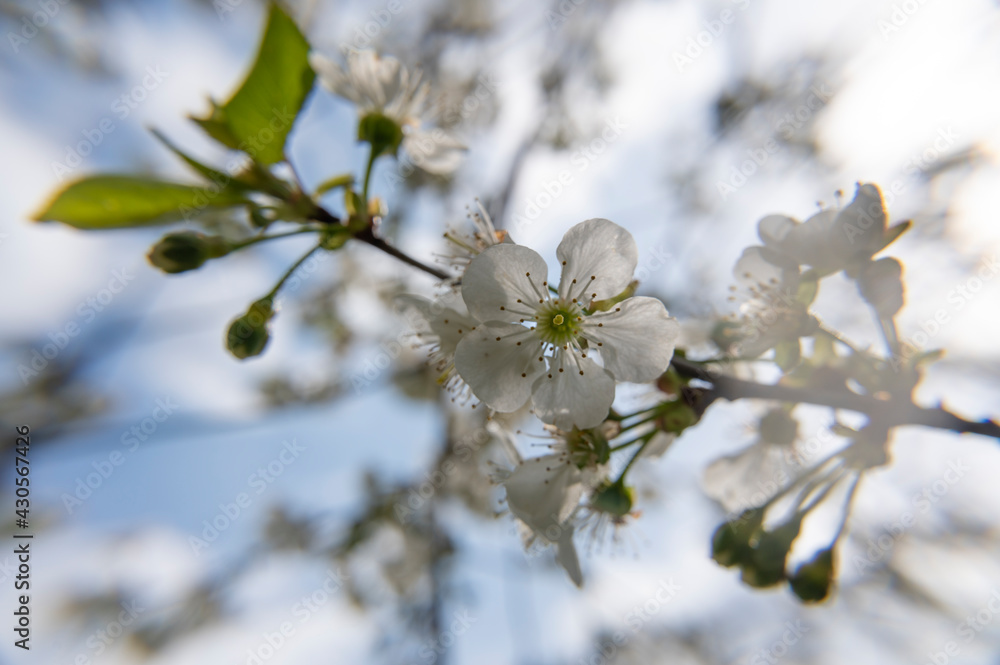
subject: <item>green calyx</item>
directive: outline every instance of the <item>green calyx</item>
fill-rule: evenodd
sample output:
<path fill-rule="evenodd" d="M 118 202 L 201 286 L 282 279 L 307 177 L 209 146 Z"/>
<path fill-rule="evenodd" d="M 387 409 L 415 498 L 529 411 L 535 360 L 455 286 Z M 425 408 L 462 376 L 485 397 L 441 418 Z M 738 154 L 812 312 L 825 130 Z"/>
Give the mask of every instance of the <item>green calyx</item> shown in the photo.
<path fill-rule="evenodd" d="M 595 491 L 590 503 L 591 507 L 599 511 L 618 517 L 623 517 L 631 511 L 634 499 L 633 489 L 625 486 L 622 478 L 610 483 L 605 483 Z"/>
<path fill-rule="evenodd" d="M 563 346 L 574 341 L 579 334 L 582 315 L 580 308 L 574 303 L 568 305 L 559 300 L 545 304 L 534 317 L 537 324 L 536 331 L 541 340 L 556 346 Z"/>
<path fill-rule="evenodd" d="M 383 154 L 390 154 L 395 155 L 403 139 L 402 127 L 393 119 L 379 113 L 371 113 L 361 118 L 358 130 L 358 139 L 370 143 L 372 147 L 372 154 L 373 158 Z"/>

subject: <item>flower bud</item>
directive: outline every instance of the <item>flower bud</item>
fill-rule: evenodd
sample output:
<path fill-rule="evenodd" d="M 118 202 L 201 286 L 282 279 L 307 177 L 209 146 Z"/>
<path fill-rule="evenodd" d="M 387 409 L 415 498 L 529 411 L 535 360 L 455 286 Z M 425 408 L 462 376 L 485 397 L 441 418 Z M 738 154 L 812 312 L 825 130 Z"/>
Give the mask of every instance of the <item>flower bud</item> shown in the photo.
<path fill-rule="evenodd" d="M 788 555 L 793 543 L 799 534 L 804 514 L 797 514 L 788 521 L 771 531 L 764 531 L 755 537 L 756 543 L 751 544 L 751 556 L 743 561 L 741 568 L 741 579 L 747 584 L 756 588 L 766 588 L 778 584 L 786 579 L 785 567 Z"/>
<path fill-rule="evenodd" d="M 266 325 L 274 315 L 272 299 L 266 298 L 253 303 L 244 315 L 234 320 L 227 331 L 227 348 L 236 357 L 241 360 L 261 354 L 269 341 L 269 332 Z"/>
<path fill-rule="evenodd" d="M 165 272 L 173 274 L 198 269 L 209 259 L 223 257 L 230 252 L 230 243 L 220 236 L 207 236 L 199 232 L 185 231 L 166 235 L 151 248 L 147 256 L 150 263 Z"/>
<path fill-rule="evenodd" d="M 862 297 L 883 317 L 892 317 L 901 309 L 904 303 L 904 290 L 901 277 L 902 273 L 902 266 L 899 261 L 893 258 L 883 258 L 866 264 L 858 276 L 857 284 Z"/>
<path fill-rule="evenodd" d="M 656 384 L 657 389 L 666 394 L 672 396 L 680 395 L 681 390 L 689 381 L 681 376 L 672 366 L 668 366 L 667 370 L 657 379 Z"/>
<path fill-rule="evenodd" d="M 835 575 L 832 546 L 817 552 L 813 558 L 799 567 L 789 581 L 793 591 L 803 602 L 819 602 L 824 600 L 828 597 Z"/>
<path fill-rule="evenodd" d="M 737 519 L 728 521 L 719 526 L 713 535 L 712 542 L 712 556 L 715 561 L 723 566 L 729 567 L 742 564 L 752 553 L 749 543 L 752 536 L 760 530 L 763 521 L 764 513 L 763 507 L 745 510 Z"/>
<path fill-rule="evenodd" d="M 657 421 L 658 428 L 665 432 L 680 433 L 686 429 L 696 424 L 700 418 L 697 412 L 693 407 L 682 400 L 678 400 L 664 404 L 662 414 Z"/>

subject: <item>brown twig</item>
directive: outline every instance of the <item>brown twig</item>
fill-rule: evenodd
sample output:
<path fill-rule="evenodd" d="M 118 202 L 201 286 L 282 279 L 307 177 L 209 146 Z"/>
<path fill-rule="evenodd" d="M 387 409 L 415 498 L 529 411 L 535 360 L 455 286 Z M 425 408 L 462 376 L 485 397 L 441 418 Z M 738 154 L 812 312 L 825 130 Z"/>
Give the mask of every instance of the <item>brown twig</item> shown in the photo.
<path fill-rule="evenodd" d="M 872 416 L 889 425 L 918 425 L 964 433 L 971 433 L 1000 439 L 1000 424 L 993 421 L 968 421 L 942 408 L 922 408 L 908 401 L 893 401 L 881 400 L 847 391 L 827 391 L 771 384 L 761 384 L 717 373 L 675 355 L 671 363 L 678 373 L 689 378 L 695 378 L 712 384 L 713 397 L 733 401 L 737 399 L 759 399 L 775 401 L 807 403 L 862 413 Z"/>
<path fill-rule="evenodd" d="M 449 279 L 453 276 L 441 270 L 425 264 L 386 243 L 384 240 L 376 236 L 371 226 L 352 236 L 356 239 L 382 251 L 407 264 L 421 270 L 442 280 Z M 341 224 L 341 220 L 318 205 L 310 217 L 315 221 L 325 224 Z"/>

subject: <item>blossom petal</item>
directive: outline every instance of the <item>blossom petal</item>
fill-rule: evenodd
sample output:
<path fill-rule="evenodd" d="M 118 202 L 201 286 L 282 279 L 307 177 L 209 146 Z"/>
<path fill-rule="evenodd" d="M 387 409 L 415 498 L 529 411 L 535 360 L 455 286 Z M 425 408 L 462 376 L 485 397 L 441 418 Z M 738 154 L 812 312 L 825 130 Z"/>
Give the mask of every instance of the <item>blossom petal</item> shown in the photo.
<path fill-rule="evenodd" d="M 846 233 L 837 226 L 837 210 L 829 209 L 815 214 L 798 226 L 787 236 L 786 245 L 790 256 L 801 265 L 809 265 L 821 273 L 835 272 L 843 267 L 850 246 Z"/>
<path fill-rule="evenodd" d="M 762 218 L 758 224 L 758 235 L 765 244 L 767 246 L 783 252 L 786 251 L 784 245 L 786 238 L 799 224 L 798 220 L 782 215 L 774 214 Z"/>
<path fill-rule="evenodd" d="M 896 259 L 889 257 L 871 261 L 865 265 L 857 279 L 857 286 L 862 296 L 881 316 L 890 317 L 896 314 L 902 307 L 905 301 L 904 290 L 902 279 L 902 264 Z"/>
<path fill-rule="evenodd" d="M 455 367 L 462 379 L 469 385 L 476 397 L 498 412 L 512 412 L 524 405 L 530 397 L 534 380 L 544 369 L 544 362 L 539 362 L 540 344 L 531 330 L 517 324 L 494 322 L 479 325 L 473 332 L 465 334 L 457 346 L 455 357 Z"/>
<path fill-rule="evenodd" d="M 471 261 L 462 278 L 462 294 L 471 314 L 480 321 L 502 321 L 515 322 L 522 318 L 516 312 L 534 311 L 540 301 L 547 298 L 547 265 L 538 253 L 526 247 L 512 244 L 500 244 L 487 248 Z"/>
<path fill-rule="evenodd" d="M 557 551 L 556 560 L 559 565 L 566 571 L 570 578 L 577 587 L 582 587 L 583 583 L 583 576 L 573 538 L 573 527 L 569 524 L 563 530 L 557 542 Z"/>
<path fill-rule="evenodd" d="M 559 290 L 560 298 L 568 300 L 576 297 L 582 302 L 607 299 L 623 292 L 632 279 L 638 260 L 638 252 L 634 238 L 626 229 L 606 219 L 595 218 L 582 222 L 569 229 L 557 248 L 557 255 L 562 267 L 562 272 Z"/>
<path fill-rule="evenodd" d="M 645 457 L 654 458 L 662 457 L 671 446 L 677 438 L 675 434 L 661 431 L 657 431 L 650 440 L 646 446 L 642 449 L 641 456 Z"/>
<path fill-rule="evenodd" d="M 736 512 L 761 505 L 790 483 L 794 474 L 793 466 L 788 462 L 781 447 L 761 442 L 757 442 L 737 453 L 717 459 L 705 469 L 702 485 L 707 495 L 717 501 L 729 512 Z"/>
<path fill-rule="evenodd" d="M 351 51 L 348 55 L 348 67 L 354 87 L 368 102 L 374 108 L 383 109 L 386 105 L 398 92 L 400 86 L 401 66 L 399 61 L 392 57 L 380 57 L 372 48 L 359 51 Z"/>
<path fill-rule="evenodd" d="M 849 243 L 853 254 L 860 254 L 866 258 L 882 248 L 887 226 L 887 214 L 881 192 L 875 184 L 858 184 L 855 196 L 851 203 L 842 210 L 837 217 L 838 230 Z"/>
<path fill-rule="evenodd" d="M 340 65 L 331 59 L 319 53 L 314 53 L 309 54 L 309 63 L 318 76 L 321 84 L 330 92 L 359 104 L 363 101 L 350 83 L 347 73 L 342 69 Z"/>
<path fill-rule="evenodd" d="M 671 318 L 660 300 L 647 297 L 632 297 L 623 301 L 611 311 L 596 313 L 586 318 L 582 334 L 592 343 L 591 347 L 599 351 L 605 368 L 616 380 L 641 383 L 655 380 L 667 369 L 680 333 L 680 327 L 676 319 Z"/>
<path fill-rule="evenodd" d="M 456 295 L 450 292 L 434 301 L 414 295 L 406 294 L 397 297 L 400 303 L 415 310 L 426 323 L 432 333 L 439 338 L 440 352 L 450 357 L 454 355 L 457 345 L 465 334 L 478 326 L 479 322 L 468 315 L 463 301 Z"/>
<path fill-rule="evenodd" d="M 437 175 L 447 175 L 455 171 L 461 163 L 467 147 L 456 139 L 440 129 L 435 129 L 430 131 L 411 128 L 407 132 L 402 143 L 403 148 L 416 166 L 429 173 Z"/>
<path fill-rule="evenodd" d="M 542 421 L 567 431 L 575 427 L 585 429 L 597 426 L 605 420 L 614 399 L 615 381 L 612 375 L 589 358 L 577 357 L 573 351 L 560 351 L 552 362 L 548 371 L 537 378 L 532 389 L 532 403 L 535 413 Z"/>
<path fill-rule="evenodd" d="M 578 504 L 583 490 L 578 469 L 571 463 L 566 455 L 562 453 L 529 459 L 520 464 L 503 483 L 506 491 L 508 506 L 512 514 L 526 525 L 539 537 L 548 542 L 556 542 L 563 531 L 563 525 Z"/>

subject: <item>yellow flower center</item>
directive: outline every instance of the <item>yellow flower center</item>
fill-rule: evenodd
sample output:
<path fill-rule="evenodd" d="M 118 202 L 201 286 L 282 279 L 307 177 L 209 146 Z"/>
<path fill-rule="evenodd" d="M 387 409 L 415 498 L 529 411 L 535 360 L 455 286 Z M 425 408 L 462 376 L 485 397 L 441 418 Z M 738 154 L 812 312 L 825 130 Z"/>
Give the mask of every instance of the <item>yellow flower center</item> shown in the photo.
<path fill-rule="evenodd" d="M 579 306 L 575 303 L 566 304 L 559 300 L 550 301 L 539 310 L 535 318 L 537 324 L 536 331 L 541 340 L 559 346 L 563 346 L 575 339 L 579 331 L 579 321 L 582 313 Z"/>

